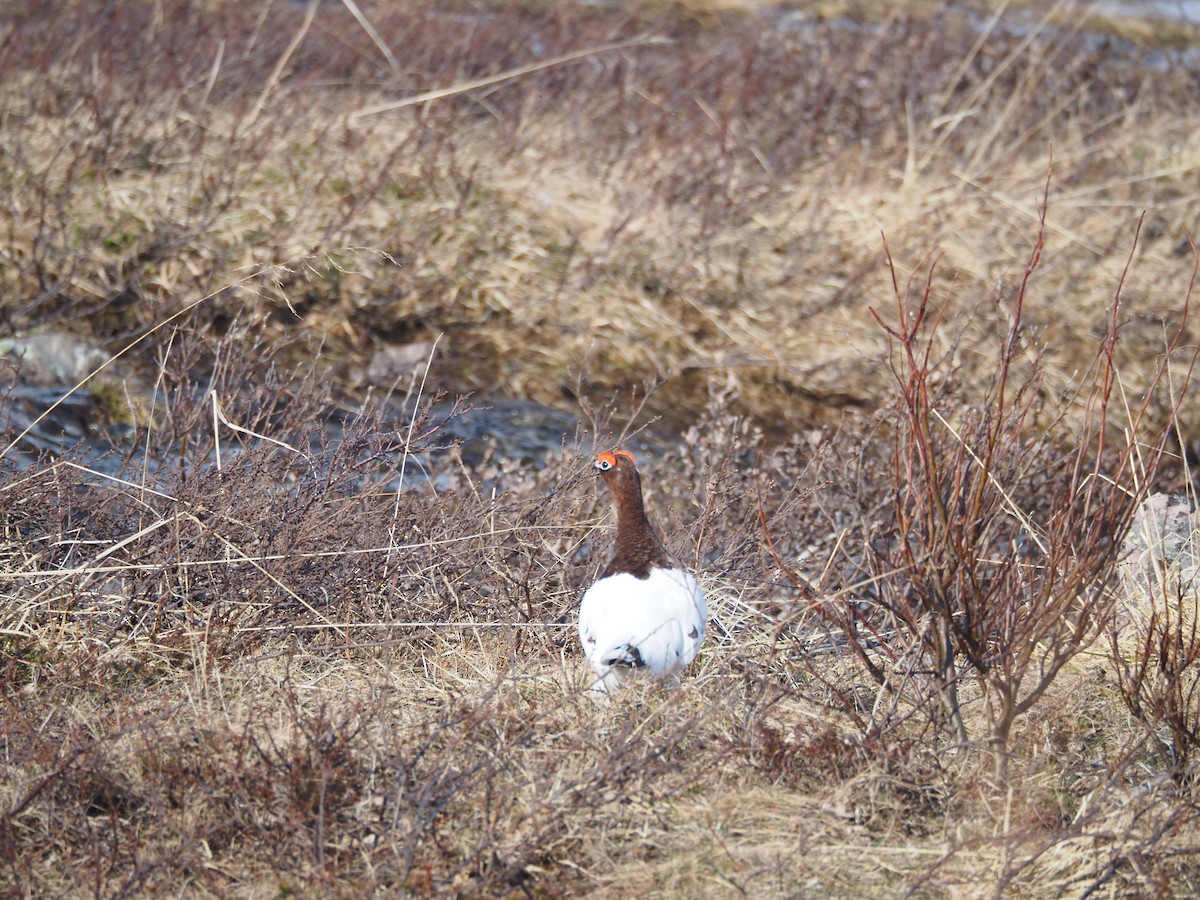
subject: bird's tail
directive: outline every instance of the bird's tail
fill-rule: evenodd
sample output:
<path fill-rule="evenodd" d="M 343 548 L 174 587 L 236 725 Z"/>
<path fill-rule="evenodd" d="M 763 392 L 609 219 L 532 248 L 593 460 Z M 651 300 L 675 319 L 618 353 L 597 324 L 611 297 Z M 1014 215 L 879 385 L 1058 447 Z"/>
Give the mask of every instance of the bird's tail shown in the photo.
<path fill-rule="evenodd" d="M 602 656 L 602 662 L 608 666 L 627 668 L 643 668 L 646 664 L 638 647 L 631 644 L 624 644 L 613 648 Z"/>

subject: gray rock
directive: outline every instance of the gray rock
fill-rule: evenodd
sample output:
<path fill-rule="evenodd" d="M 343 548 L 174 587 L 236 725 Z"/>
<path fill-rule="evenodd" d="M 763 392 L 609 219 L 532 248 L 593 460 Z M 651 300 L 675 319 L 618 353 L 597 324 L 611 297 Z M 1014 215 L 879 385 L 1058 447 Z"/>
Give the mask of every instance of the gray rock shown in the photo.
<path fill-rule="evenodd" d="M 47 332 L 18 337 L 0 339 L 0 355 L 20 360 L 23 380 L 43 385 L 72 387 L 108 360 L 108 355 L 97 347 L 84 343 L 69 335 L 53 332 Z"/>
<path fill-rule="evenodd" d="M 387 387 L 397 380 L 423 370 L 429 360 L 434 344 L 430 341 L 419 341 L 400 345 L 385 345 L 374 354 L 367 368 L 366 377 L 369 382 L 378 386 Z"/>
<path fill-rule="evenodd" d="M 1153 604 L 1162 600 L 1175 601 L 1184 597 L 1196 597 L 1200 583 L 1200 515 L 1185 495 L 1157 493 L 1148 497 L 1136 511 L 1132 525 L 1122 544 L 1120 568 L 1121 581 L 1128 602 Z"/>

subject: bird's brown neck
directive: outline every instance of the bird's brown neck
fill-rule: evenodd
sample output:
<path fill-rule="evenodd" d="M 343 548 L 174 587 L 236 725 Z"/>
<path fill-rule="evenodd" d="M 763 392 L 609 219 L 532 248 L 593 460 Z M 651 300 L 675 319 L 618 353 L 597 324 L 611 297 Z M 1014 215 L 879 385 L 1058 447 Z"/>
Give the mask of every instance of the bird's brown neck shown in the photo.
<path fill-rule="evenodd" d="M 604 572 L 604 576 L 627 572 L 639 578 L 647 578 L 652 567 L 669 565 L 670 561 L 657 536 L 652 529 L 645 514 L 640 486 L 635 476 L 633 480 L 624 482 L 619 485 L 612 485 L 617 512 L 617 531 L 614 556 Z"/>

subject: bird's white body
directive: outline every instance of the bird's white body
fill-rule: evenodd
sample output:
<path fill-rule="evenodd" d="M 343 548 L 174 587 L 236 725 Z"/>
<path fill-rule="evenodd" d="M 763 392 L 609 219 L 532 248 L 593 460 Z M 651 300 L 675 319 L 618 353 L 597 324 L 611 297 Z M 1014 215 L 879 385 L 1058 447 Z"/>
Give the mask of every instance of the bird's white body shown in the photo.
<path fill-rule="evenodd" d="M 594 690 L 609 690 L 620 684 L 626 672 L 642 667 L 658 678 L 676 674 L 694 659 L 705 637 L 707 610 L 704 595 L 694 576 L 682 569 L 655 566 L 643 580 L 625 571 L 600 578 L 583 595 L 580 608 L 579 633 L 584 650 L 598 677 Z"/>

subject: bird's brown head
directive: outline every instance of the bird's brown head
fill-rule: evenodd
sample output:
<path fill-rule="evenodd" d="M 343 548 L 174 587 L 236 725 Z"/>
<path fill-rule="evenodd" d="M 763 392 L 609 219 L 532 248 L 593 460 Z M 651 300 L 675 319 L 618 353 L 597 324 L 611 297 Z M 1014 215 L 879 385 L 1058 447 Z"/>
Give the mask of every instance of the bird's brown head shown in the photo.
<path fill-rule="evenodd" d="M 641 579 L 647 577 L 652 566 L 669 565 L 669 560 L 657 537 L 653 532 L 645 516 L 640 479 L 633 455 L 625 449 L 601 452 L 593 462 L 593 467 L 608 487 L 615 501 L 618 523 L 615 554 L 604 574 L 608 575 L 628 571 Z"/>
<path fill-rule="evenodd" d="M 639 480 L 634 456 L 629 451 L 623 450 L 601 452 L 593 462 L 593 467 L 610 488 L 625 481 L 632 480 L 636 483 Z"/>
<path fill-rule="evenodd" d="M 642 494 L 640 480 L 633 455 L 629 451 L 617 449 L 600 453 L 593 462 L 593 467 L 609 489 L 616 502 L 619 514 L 628 514 L 630 518 L 642 516 Z"/>

